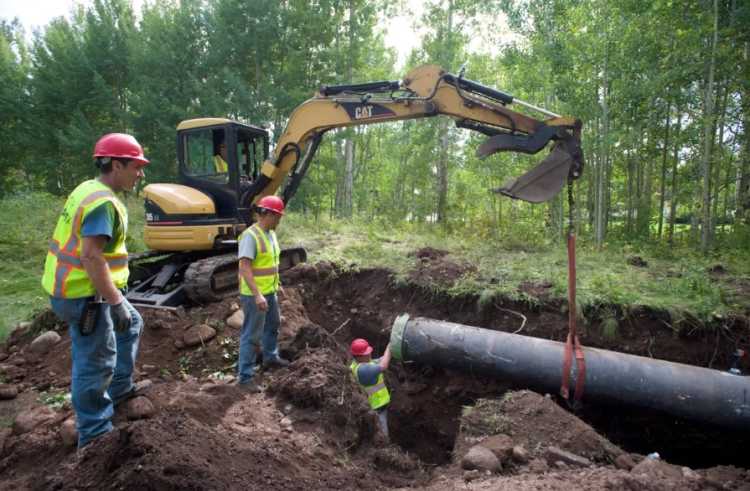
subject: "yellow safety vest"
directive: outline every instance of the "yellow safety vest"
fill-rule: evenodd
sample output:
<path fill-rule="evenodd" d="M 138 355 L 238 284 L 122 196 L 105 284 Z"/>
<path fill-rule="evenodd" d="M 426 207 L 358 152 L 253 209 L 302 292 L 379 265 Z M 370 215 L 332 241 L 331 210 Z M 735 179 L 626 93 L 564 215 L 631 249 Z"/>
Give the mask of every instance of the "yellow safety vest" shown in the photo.
<path fill-rule="evenodd" d="M 265 232 L 256 224 L 246 229 L 240 236 L 240 242 L 245 235 L 251 235 L 255 241 L 256 249 L 256 256 L 252 261 L 251 265 L 255 282 L 261 294 L 266 295 L 277 292 L 280 283 L 279 274 L 279 270 L 280 250 L 278 246 L 278 242 L 274 231 Z M 240 293 L 243 295 L 253 296 L 253 293 L 244 278 L 240 277 Z"/>
<path fill-rule="evenodd" d="M 214 156 L 214 161 L 216 173 L 227 173 L 228 171 L 228 165 L 219 154 Z"/>
<path fill-rule="evenodd" d="M 374 411 L 390 403 L 390 395 L 384 381 L 384 377 L 382 372 L 379 374 L 375 384 L 371 385 L 365 385 L 361 383 L 357 374 L 357 370 L 360 365 L 356 360 L 353 360 L 350 366 L 353 375 L 356 382 L 360 384 L 367 395 L 370 406 Z M 374 364 L 376 363 L 371 361 L 367 364 Z"/>
<path fill-rule="evenodd" d="M 47 254 L 42 284 L 45 291 L 52 296 L 62 298 L 80 298 L 96 295 L 96 290 L 83 266 L 81 259 L 82 242 L 81 231 L 82 224 L 90 212 L 100 205 L 106 202 L 112 203 L 119 217 L 121 227 L 115 227 L 112 252 L 102 253 L 109 266 L 111 279 L 117 288 L 125 288 L 129 276 L 128 255 L 125 242 L 128 222 L 127 210 L 111 189 L 97 180 L 89 180 L 80 184 L 69 196 L 57 223 Z"/>

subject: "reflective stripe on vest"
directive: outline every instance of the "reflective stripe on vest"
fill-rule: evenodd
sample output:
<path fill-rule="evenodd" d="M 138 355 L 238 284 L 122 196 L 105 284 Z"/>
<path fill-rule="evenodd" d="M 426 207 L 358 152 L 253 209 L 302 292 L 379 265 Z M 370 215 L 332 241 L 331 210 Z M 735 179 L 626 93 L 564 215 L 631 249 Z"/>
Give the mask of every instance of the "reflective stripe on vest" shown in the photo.
<path fill-rule="evenodd" d="M 279 265 L 280 251 L 274 230 L 265 232 L 255 225 L 253 225 L 244 231 L 240 237 L 240 241 L 247 235 L 251 236 L 255 242 L 256 246 L 256 256 L 252 261 L 251 266 L 254 279 L 260 293 L 266 295 L 274 293 L 278 290 L 279 284 Z M 247 284 L 244 278 L 240 278 L 240 293 L 244 295 L 253 296 L 252 291 Z"/>
<path fill-rule="evenodd" d="M 365 385 L 360 382 L 357 372 L 360 365 L 356 360 L 353 360 L 350 366 L 350 368 L 356 382 L 361 386 L 368 396 L 368 400 L 370 407 L 374 410 L 378 409 L 386 405 L 390 402 L 390 395 L 384 381 L 384 377 L 382 372 L 379 374 L 375 384 L 369 385 Z M 369 364 L 375 364 L 372 360 Z"/>
<path fill-rule="evenodd" d="M 53 296 L 63 298 L 80 298 L 94 295 L 96 291 L 83 266 L 81 259 L 82 240 L 81 227 L 87 215 L 100 205 L 106 202 L 112 203 L 119 218 L 120 227 L 115 227 L 113 241 L 113 251 L 102 255 L 108 264 L 112 280 L 117 288 L 126 287 L 129 273 L 127 261 L 128 256 L 125 241 L 127 230 L 127 211 L 123 204 L 117 199 L 111 189 L 97 180 L 89 180 L 79 185 L 68 198 L 56 226 L 53 238 L 49 246 L 42 283 L 46 292 Z"/>

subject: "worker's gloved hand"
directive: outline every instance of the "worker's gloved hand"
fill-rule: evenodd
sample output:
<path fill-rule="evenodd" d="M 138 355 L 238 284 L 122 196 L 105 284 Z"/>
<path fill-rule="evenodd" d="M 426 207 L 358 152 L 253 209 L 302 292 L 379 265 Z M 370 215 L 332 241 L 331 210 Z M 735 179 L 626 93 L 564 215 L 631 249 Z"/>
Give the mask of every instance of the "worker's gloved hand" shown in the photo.
<path fill-rule="evenodd" d="M 111 317 L 113 322 L 115 331 L 121 332 L 129 329 L 131 325 L 131 314 L 125 304 L 124 300 L 115 305 L 111 305 L 110 308 Z"/>

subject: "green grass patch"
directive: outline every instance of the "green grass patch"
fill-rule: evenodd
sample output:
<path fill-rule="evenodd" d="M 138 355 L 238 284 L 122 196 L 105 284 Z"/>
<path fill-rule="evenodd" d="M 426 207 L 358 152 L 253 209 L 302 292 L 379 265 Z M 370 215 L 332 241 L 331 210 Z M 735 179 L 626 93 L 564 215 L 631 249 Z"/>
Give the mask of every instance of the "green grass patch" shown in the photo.
<path fill-rule="evenodd" d="M 41 282 L 48 245 L 65 199 L 45 193 L 27 193 L 4 199 L 0 204 L 0 223 L 4 223 L 5 233 L 0 235 L 0 318 L 0 340 L 4 339 L 18 322 L 29 319 L 35 314 L 48 306 L 47 296 L 41 286 Z M 143 237 L 144 215 L 142 201 L 134 196 L 125 200 L 129 210 L 130 232 L 128 242 L 129 249 L 133 252 L 144 250 Z"/>
<path fill-rule="evenodd" d="M 331 261 L 346 269 L 386 268 L 394 272 L 397 281 L 405 282 L 416 261 L 413 252 L 426 246 L 450 252 L 447 260 L 471 264 L 477 271 L 461 278 L 446 292 L 436 285 L 436 293 L 460 294 L 473 293 L 479 295 L 480 307 L 490 305 L 500 299 L 518 300 L 533 308 L 540 300 L 518 289 L 522 283 L 552 285 L 546 290 L 554 297 L 565 298 L 567 294 L 567 261 L 565 244 L 527 238 L 523 235 L 498 233 L 496 239 L 471 228 L 447 230 L 441 226 L 379 220 L 336 220 L 288 213 L 277 230 L 283 247 L 301 245 L 307 248 L 310 262 Z M 643 246 L 613 243 L 598 251 L 580 239 L 577 254 L 577 310 L 599 312 L 605 321 L 608 305 L 621 305 L 624 311 L 637 304 L 670 311 L 677 320 L 683 317 L 705 321 L 732 313 L 743 313 L 750 309 L 750 299 L 735 285 L 750 285 L 750 250 L 733 247 L 706 257 L 687 247 Z M 6 198 L 0 204 L 0 217 L 7 231 L 0 238 L 0 340 L 18 322 L 29 318 L 49 304 L 40 283 L 47 246 L 64 199 L 43 193 L 29 193 Z M 129 210 L 129 251 L 145 251 L 143 240 L 144 217 L 142 199 L 131 195 L 125 201 Z M 648 263 L 647 267 L 631 266 L 626 260 L 636 254 Z M 706 270 L 719 263 L 727 273 L 712 278 Z M 613 321 L 603 326 L 612 335 Z"/>

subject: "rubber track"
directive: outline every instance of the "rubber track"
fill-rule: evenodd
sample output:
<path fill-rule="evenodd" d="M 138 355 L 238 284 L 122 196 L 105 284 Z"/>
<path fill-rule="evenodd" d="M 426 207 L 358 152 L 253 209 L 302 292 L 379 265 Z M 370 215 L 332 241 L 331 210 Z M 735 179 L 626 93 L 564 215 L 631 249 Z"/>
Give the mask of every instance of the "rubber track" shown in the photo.
<path fill-rule="evenodd" d="M 187 295 L 190 300 L 195 303 L 202 304 L 221 301 L 223 299 L 238 293 L 238 281 L 234 288 L 226 288 L 222 291 L 216 291 L 214 285 L 214 280 L 217 275 L 226 274 L 233 274 L 237 279 L 238 260 L 236 252 L 212 257 L 196 261 L 189 265 L 184 276 L 184 288 Z"/>

